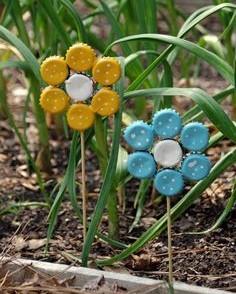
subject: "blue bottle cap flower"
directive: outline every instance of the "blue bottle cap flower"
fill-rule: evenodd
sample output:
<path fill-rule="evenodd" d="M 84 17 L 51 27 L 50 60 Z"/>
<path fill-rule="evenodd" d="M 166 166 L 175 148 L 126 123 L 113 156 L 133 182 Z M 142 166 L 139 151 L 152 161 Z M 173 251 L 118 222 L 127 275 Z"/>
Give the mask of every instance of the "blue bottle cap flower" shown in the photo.
<path fill-rule="evenodd" d="M 182 127 L 181 118 L 180 116 L 175 110 L 171 109 L 165 109 L 160 111 L 159 111 L 154 115 L 153 120 L 153 127 L 155 132 L 160 138 L 164 139 L 169 138 L 173 138 L 180 133 L 180 131 Z"/>
<path fill-rule="evenodd" d="M 181 133 L 180 140 L 183 146 L 184 147 L 190 151 L 203 151 L 208 145 L 209 137 L 209 133 L 207 128 L 203 125 L 200 123 L 195 122 L 187 124 L 184 128 L 183 128 Z"/>
<path fill-rule="evenodd" d="M 157 191 L 161 194 L 165 196 L 173 196 L 178 194 L 182 191 L 184 186 L 184 182 L 182 174 L 178 171 L 170 169 L 164 169 L 157 173 L 154 180 L 154 185 Z"/>
<path fill-rule="evenodd" d="M 136 121 L 126 128 L 125 132 L 124 133 L 124 137 L 126 141 L 133 149 L 138 150 L 146 150 L 150 148 L 152 146 L 153 142 L 153 130 L 151 126 L 147 124 L 142 121 Z"/>
<path fill-rule="evenodd" d="M 182 173 L 186 179 L 196 181 L 200 180 L 208 176 L 209 173 L 211 168 L 211 164 L 208 158 L 205 156 L 201 154 L 191 154 L 185 158 L 183 162 L 181 167 Z"/>
<path fill-rule="evenodd" d="M 200 153 L 207 147 L 209 138 L 208 129 L 200 123 L 190 123 L 182 128 L 181 119 L 180 115 L 174 109 L 165 109 L 156 113 L 153 118 L 151 126 L 141 121 L 135 122 L 126 129 L 124 133 L 124 137 L 127 142 L 136 152 L 128 156 L 127 168 L 130 174 L 137 178 L 142 179 L 154 177 L 154 188 L 161 194 L 167 196 L 173 196 L 181 193 L 184 187 L 184 180 L 193 181 L 201 180 L 209 174 L 211 168 L 211 164 L 208 158 Z M 182 157 L 189 151 L 192 152 L 184 158 Z M 153 145 L 155 136 L 159 136 L 158 137 Z M 160 165 L 163 169 L 158 171 Z M 150 154 L 151 146 L 153 154 Z"/>
<path fill-rule="evenodd" d="M 133 153 L 128 156 L 127 166 L 129 173 L 135 177 L 140 179 L 144 179 L 152 177 L 155 174 L 156 170 L 156 164 L 153 157 L 150 153 L 146 152 L 142 152 L 138 151 Z"/>

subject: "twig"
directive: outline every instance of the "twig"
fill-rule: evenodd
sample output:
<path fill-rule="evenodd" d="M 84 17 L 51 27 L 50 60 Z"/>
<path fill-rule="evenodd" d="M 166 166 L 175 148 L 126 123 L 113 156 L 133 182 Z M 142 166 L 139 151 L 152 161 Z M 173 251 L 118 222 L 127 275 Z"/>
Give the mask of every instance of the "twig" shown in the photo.
<path fill-rule="evenodd" d="M 83 238 L 84 242 L 86 238 L 87 224 L 87 203 L 86 186 L 86 182 L 85 163 L 85 146 L 84 133 L 82 132 L 80 133 L 81 143 L 81 161 L 82 179 L 82 197 L 83 215 Z"/>
<path fill-rule="evenodd" d="M 168 247 L 169 271 L 169 284 L 170 294 L 174 294 L 173 283 L 173 272 L 172 255 L 172 245 L 171 228 L 171 210 L 170 197 L 166 197 L 167 201 L 167 221 L 168 239 Z"/>

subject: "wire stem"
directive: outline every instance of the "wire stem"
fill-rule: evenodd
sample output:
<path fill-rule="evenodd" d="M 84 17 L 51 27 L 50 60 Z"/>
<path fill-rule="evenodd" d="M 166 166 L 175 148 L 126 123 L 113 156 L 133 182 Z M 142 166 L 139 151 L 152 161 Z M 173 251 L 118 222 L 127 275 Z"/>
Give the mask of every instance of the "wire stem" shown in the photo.
<path fill-rule="evenodd" d="M 171 202 L 170 197 L 166 197 L 167 201 L 167 220 L 168 238 L 168 250 L 169 268 L 169 292 L 170 294 L 174 294 L 173 281 L 173 272 L 172 255 L 172 244 L 171 227 Z"/>
<path fill-rule="evenodd" d="M 83 239 L 85 242 L 86 237 L 87 225 L 87 204 L 86 185 L 86 180 L 85 161 L 85 145 L 84 134 L 82 131 L 80 135 L 81 143 L 81 161 L 82 179 L 82 188 L 81 186 L 82 198 L 83 216 Z"/>

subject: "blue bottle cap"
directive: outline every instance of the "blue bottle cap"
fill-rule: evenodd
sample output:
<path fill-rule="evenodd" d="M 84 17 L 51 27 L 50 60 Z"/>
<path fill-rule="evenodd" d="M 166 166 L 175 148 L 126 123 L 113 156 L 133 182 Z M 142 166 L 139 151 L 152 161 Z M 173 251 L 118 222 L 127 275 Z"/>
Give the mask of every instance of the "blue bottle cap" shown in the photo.
<path fill-rule="evenodd" d="M 190 151 L 203 151 L 208 145 L 209 137 L 209 133 L 207 127 L 200 123 L 194 122 L 188 124 L 183 128 L 181 133 L 180 140 L 183 146 L 184 147 Z"/>
<path fill-rule="evenodd" d="M 190 155 L 186 157 L 182 163 L 181 169 L 182 173 L 186 179 L 196 181 L 200 180 L 208 176 L 209 173 L 211 168 L 211 164 L 209 160 L 206 156 L 199 154 L 190 154 Z"/>
<path fill-rule="evenodd" d="M 142 121 L 136 121 L 126 128 L 125 132 L 124 133 L 124 137 L 126 141 L 133 149 L 138 150 L 146 150 L 150 148 L 152 146 L 154 137 L 153 134 L 153 127 L 147 124 Z"/>
<path fill-rule="evenodd" d="M 161 194 L 165 196 L 173 196 L 178 194 L 182 191 L 184 186 L 184 182 L 182 174 L 178 171 L 170 169 L 165 169 L 157 173 L 154 180 L 154 185 L 157 191 Z"/>
<path fill-rule="evenodd" d="M 180 131 L 182 127 L 181 118 L 180 116 L 175 110 L 171 109 L 163 109 L 163 110 L 156 112 L 156 113 L 153 118 L 153 127 L 155 132 L 160 138 L 164 139 L 169 138 L 173 138 L 180 133 Z"/>
<path fill-rule="evenodd" d="M 128 154 L 128 159 L 127 166 L 129 173 L 135 177 L 140 179 L 144 179 L 152 177 L 155 174 L 156 170 L 156 164 L 153 157 L 150 153 L 146 152 L 142 152 L 138 151 L 140 152 L 135 152 L 129 155 Z"/>

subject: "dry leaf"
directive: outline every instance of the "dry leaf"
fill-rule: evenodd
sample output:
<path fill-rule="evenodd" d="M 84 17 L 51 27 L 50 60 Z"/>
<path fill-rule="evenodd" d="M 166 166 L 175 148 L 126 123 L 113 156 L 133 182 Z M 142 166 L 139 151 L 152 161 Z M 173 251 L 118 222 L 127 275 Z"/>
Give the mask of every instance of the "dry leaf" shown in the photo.
<path fill-rule="evenodd" d="M 0 154 L 0 162 L 5 162 L 7 160 L 7 156 L 4 154 Z"/>
<path fill-rule="evenodd" d="M 47 241 L 46 237 L 45 239 L 34 239 L 28 240 L 28 249 L 31 250 L 35 250 L 45 245 Z"/>
<path fill-rule="evenodd" d="M 27 247 L 27 241 L 21 236 L 15 236 L 12 241 L 12 242 L 14 246 L 16 251 L 21 251 L 22 249 Z"/>
<path fill-rule="evenodd" d="M 39 187 L 37 186 L 35 186 L 30 183 L 26 181 L 24 181 L 23 183 L 22 181 L 22 186 L 23 186 L 28 189 L 34 191 L 38 191 L 39 189 Z"/>

